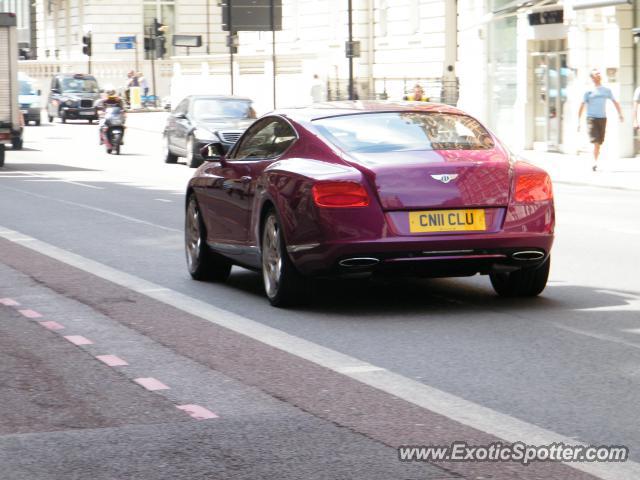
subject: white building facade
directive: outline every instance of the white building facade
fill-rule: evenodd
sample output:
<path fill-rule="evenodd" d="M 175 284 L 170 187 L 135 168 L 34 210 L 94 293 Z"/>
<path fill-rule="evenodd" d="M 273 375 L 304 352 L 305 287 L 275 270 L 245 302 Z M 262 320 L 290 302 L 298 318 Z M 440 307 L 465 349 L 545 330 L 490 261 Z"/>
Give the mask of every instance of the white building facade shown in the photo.
<path fill-rule="evenodd" d="M 10 12 L 16 14 L 16 27 L 18 41 L 24 48 L 31 43 L 31 29 L 30 0 L 0 0 L 0 12 Z"/>
<path fill-rule="evenodd" d="M 604 84 L 610 88 L 624 110 L 625 122 L 620 123 L 613 105 L 609 103 L 605 153 L 613 158 L 638 154 L 632 126 L 632 94 L 638 83 L 638 54 L 631 28 L 636 26 L 637 9 L 632 4 L 615 0 L 590 1 L 576 0 L 559 3 L 555 1 L 461 0 L 459 7 L 459 59 L 458 70 L 461 80 L 460 105 L 481 117 L 516 149 L 535 149 L 573 153 L 590 150 L 585 127 L 578 132 L 578 112 L 584 93 L 593 86 L 588 73 L 595 67 L 602 72 Z M 551 23 L 536 24 L 542 17 Z"/>
<path fill-rule="evenodd" d="M 253 96 L 266 110 L 274 105 L 273 82 L 272 32 L 238 32 L 238 53 L 230 61 L 227 44 L 228 33 L 222 30 L 222 8 L 216 0 L 109 0 L 98 3 L 94 0 L 35 0 L 38 60 L 23 63 L 23 67 L 31 76 L 44 81 L 57 71 L 88 71 L 88 58 L 82 54 L 82 35 L 91 30 L 93 44 L 92 71 L 103 85 L 118 87 L 124 83 L 128 69 L 142 70 L 148 79 L 152 78 L 150 62 L 144 59 L 143 41 L 145 30 L 155 19 L 168 26 L 168 40 L 173 34 L 202 35 L 203 47 L 188 49 L 168 45 L 169 55 L 156 63 L 156 90 L 160 96 L 185 88 L 176 85 L 186 83 L 200 91 L 206 83 L 210 91 L 230 93 L 232 70 L 234 75 L 234 94 Z M 456 101 L 456 0 L 353 0 L 353 39 L 360 42 L 361 55 L 353 60 L 358 98 L 399 98 L 416 83 L 421 83 L 434 100 L 444 99 L 442 79 L 447 81 L 447 95 Z M 309 102 L 314 74 L 327 86 L 327 97 L 345 99 L 348 74 L 348 61 L 344 54 L 347 37 L 347 0 L 283 0 L 282 30 L 275 33 L 276 107 Z M 119 37 L 132 35 L 138 38 L 137 61 L 135 50 L 115 50 Z M 190 77 L 190 81 L 178 82 L 177 78 Z"/>

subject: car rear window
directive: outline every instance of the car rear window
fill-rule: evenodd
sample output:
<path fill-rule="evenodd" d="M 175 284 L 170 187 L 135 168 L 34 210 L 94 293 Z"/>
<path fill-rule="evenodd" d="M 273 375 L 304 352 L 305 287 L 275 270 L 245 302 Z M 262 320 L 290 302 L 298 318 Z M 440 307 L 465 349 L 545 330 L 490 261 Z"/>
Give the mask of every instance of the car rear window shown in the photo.
<path fill-rule="evenodd" d="M 339 116 L 314 120 L 313 123 L 328 140 L 343 150 L 351 153 L 368 152 L 377 153 L 410 150 L 484 150 L 493 148 L 494 144 L 490 135 L 484 127 L 474 119 L 466 115 L 432 112 L 381 112 Z"/>
<path fill-rule="evenodd" d="M 194 117 L 201 120 L 221 118 L 251 118 L 252 111 L 251 106 L 251 102 L 238 100 L 210 99 L 198 99 L 193 102 L 193 113 Z"/>
<path fill-rule="evenodd" d="M 97 81 L 92 77 L 88 77 L 75 76 L 69 77 L 62 78 L 62 91 L 65 93 L 98 93 L 98 86 Z"/>

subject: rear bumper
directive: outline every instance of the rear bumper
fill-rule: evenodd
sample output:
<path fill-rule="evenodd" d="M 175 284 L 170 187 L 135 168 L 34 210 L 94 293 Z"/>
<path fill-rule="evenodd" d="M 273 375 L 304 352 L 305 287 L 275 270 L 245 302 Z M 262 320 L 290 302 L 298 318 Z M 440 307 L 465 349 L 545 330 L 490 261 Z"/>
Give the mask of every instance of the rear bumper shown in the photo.
<path fill-rule="evenodd" d="M 414 275 L 437 277 L 462 276 L 499 271 L 510 271 L 539 264 L 549 255 L 554 239 L 553 234 L 515 234 L 497 233 L 482 235 L 448 235 L 429 238 L 425 237 L 380 239 L 376 241 L 333 243 L 288 246 L 289 254 L 292 260 L 301 273 L 312 276 L 337 275 L 366 272 L 387 274 Z M 519 252 L 531 252 L 521 257 L 517 259 Z"/>
<path fill-rule="evenodd" d="M 24 118 L 25 122 L 27 122 L 34 121 L 32 122 L 39 121 L 41 118 L 41 109 L 39 108 L 29 108 L 26 114 L 24 114 Z"/>
<path fill-rule="evenodd" d="M 96 109 L 92 107 L 90 108 L 63 107 L 62 110 L 67 119 L 87 119 L 98 120 L 98 115 Z"/>

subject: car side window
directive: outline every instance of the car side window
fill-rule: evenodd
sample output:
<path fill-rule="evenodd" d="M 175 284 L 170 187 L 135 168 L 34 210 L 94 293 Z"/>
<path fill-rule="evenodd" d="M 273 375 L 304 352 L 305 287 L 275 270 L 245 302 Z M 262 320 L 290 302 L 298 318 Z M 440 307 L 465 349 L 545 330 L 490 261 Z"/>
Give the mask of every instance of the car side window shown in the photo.
<path fill-rule="evenodd" d="M 252 158 L 259 159 L 268 159 L 275 158 L 283 154 L 287 149 L 297 138 L 295 132 L 291 126 L 283 120 L 276 118 L 267 118 L 252 126 L 244 137 L 233 155 L 233 159 L 238 160 L 248 160 Z"/>
<path fill-rule="evenodd" d="M 185 114 L 187 113 L 188 103 L 188 99 L 183 99 L 178 105 L 175 110 L 173 114 Z"/>

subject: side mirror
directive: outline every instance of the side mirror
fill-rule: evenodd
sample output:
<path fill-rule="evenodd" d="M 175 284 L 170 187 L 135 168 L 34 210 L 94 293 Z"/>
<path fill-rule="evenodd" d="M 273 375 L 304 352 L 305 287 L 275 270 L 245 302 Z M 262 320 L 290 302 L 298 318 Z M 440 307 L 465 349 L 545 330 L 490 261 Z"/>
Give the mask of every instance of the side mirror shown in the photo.
<path fill-rule="evenodd" d="M 201 148 L 200 154 L 205 161 L 222 161 L 224 154 L 224 148 L 220 142 L 214 142 L 209 144 L 208 144 Z"/>
<path fill-rule="evenodd" d="M 58 89 L 54 88 L 52 90 L 51 88 L 51 93 L 56 94 L 60 94 L 60 91 Z"/>
<path fill-rule="evenodd" d="M 174 114 L 174 117 L 178 119 L 185 119 L 187 118 L 185 113 L 181 112 L 179 112 Z"/>

